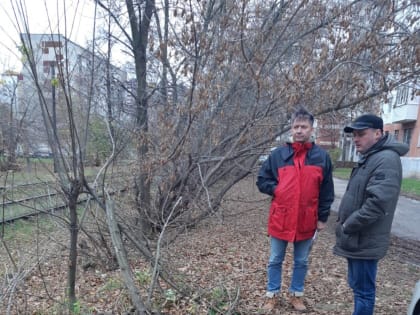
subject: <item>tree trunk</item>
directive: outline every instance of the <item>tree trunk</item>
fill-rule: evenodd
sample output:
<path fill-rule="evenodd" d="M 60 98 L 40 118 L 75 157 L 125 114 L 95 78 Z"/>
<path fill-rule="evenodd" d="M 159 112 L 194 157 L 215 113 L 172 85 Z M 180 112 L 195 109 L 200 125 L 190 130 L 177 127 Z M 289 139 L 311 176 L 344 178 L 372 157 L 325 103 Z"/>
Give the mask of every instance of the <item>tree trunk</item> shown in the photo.
<path fill-rule="evenodd" d="M 122 275 L 129 294 L 132 302 L 136 309 L 136 314 L 142 315 L 146 313 L 146 308 L 140 297 L 140 293 L 134 282 L 132 273 L 123 244 L 120 231 L 114 215 L 114 205 L 113 201 L 109 200 L 106 203 L 106 207 L 107 221 L 109 228 L 110 233 L 115 252 Z"/>
<path fill-rule="evenodd" d="M 77 203 L 79 192 L 78 183 L 72 183 L 71 192 L 69 196 L 69 213 L 70 243 L 69 259 L 68 272 L 68 279 L 67 292 L 70 314 L 73 310 L 76 302 L 77 302 L 75 289 L 77 269 L 77 261 L 78 253 L 77 249 L 78 233 L 79 226 L 78 226 Z"/>
<path fill-rule="evenodd" d="M 150 202 L 151 198 L 150 193 L 150 181 L 148 171 L 146 156 L 148 152 L 148 141 L 147 137 L 148 127 L 148 100 L 146 86 L 147 88 L 147 58 L 146 54 L 148 42 L 148 37 L 151 19 L 155 6 L 155 0 L 145 0 L 144 12 L 134 4 L 132 0 L 126 0 L 126 5 L 129 17 L 133 43 L 132 42 L 137 82 L 137 90 L 136 122 L 140 136 L 140 143 L 138 147 L 138 158 L 141 162 L 137 182 L 137 198 L 141 225 L 145 233 L 150 232 L 150 225 L 148 220 L 151 207 Z"/>

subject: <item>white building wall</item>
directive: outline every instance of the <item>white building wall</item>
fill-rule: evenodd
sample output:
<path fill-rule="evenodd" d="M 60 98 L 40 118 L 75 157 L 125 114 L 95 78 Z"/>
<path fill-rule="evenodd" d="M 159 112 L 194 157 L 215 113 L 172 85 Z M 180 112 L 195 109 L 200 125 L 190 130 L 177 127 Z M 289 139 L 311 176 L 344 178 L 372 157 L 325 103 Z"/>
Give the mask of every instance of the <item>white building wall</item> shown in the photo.
<path fill-rule="evenodd" d="M 107 63 L 105 59 L 97 55 L 93 56 L 92 52 L 67 39 L 59 34 L 21 34 L 25 49 L 27 49 L 33 54 L 36 68 L 36 81 L 38 81 L 44 98 L 45 106 L 52 107 L 53 102 L 52 91 L 52 83 L 53 71 L 55 78 L 59 77 L 61 70 L 70 87 L 68 91 L 72 97 L 72 109 L 78 118 L 76 122 L 80 124 L 81 131 L 88 111 L 106 115 L 107 98 L 106 87 Z M 41 104 L 32 71 L 28 63 L 24 63 L 22 70 L 23 80 L 19 95 L 31 95 L 31 116 L 36 124 L 33 128 L 36 132 L 31 133 L 32 138 L 29 142 L 35 144 L 47 142 L 45 130 L 41 113 Z M 115 84 L 111 84 L 111 101 L 115 102 L 123 100 L 125 95 L 120 82 L 125 82 L 127 74 L 118 68 L 110 65 L 110 73 Z M 66 129 L 66 119 L 65 96 L 61 88 L 54 88 L 55 96 L 55 103 L 57 111 L 57 129 Z M 24 61 L 27 56 L 23 56 Z M 93 80 L 90 79 L 93 74 Z"/>
<path fill-rule="evenodd" d="M 420 179 L 420 158 L 416 158 L 402 157 L 401 159 L 403 171 L 403 177 L 406 178 L 415 178 Z"/>

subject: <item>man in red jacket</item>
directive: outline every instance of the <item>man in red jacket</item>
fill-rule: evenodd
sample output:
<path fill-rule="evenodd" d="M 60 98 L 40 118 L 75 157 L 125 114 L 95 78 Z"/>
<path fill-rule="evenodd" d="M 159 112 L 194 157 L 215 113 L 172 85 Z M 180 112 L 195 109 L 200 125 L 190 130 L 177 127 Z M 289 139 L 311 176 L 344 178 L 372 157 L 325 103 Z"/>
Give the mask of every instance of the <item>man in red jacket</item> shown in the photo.
<path fill-rule="evenodd" d="M 328 153 L 310 140 L 313 130 L 314 116 L 302 108 L 296 111 L 291 118 L 291 142 L 274 150 L 263 164 L 258 174 L 257 185 L 260 191 L 273 197 L 269 211 L 268 230 L 271 245 L 268 265 L 267 302 L 264 307 L 267 311 L 274 308 L 281 287 L 282 267 L 288 242 L 293 243 L 294 249 L 294 263 L 291 283 L 289 288 L 290 302 L 295 310 L 302 311 L 306 309 L 302 299 L 304 288 L 304 283 L 308 267 L 308 259 L 315 232 L 325 228 L 334 196 L 334 190 L 332 174 L 332 164 Z"/>

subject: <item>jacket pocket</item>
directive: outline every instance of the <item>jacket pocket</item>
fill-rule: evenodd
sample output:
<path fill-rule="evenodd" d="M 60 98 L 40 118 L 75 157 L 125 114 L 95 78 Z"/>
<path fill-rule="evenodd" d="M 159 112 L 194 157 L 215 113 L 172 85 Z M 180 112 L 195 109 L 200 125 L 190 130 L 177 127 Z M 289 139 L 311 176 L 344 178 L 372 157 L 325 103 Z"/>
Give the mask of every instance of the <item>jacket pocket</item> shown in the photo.
<path fill-rule="evenodd" d="M 269 224 L 271 228 L 277 231 L 283 231 L 287 229 L 288 223 L 287 225 L 288 215 L 288 211 L 286 207 L 279 206 L 275 206 L 273 207 L 272 207 L 270 216 L 269 220 Z"/>
<path fill-rule="evenodd" d="M 348 234 L 350 233 L 344 233 L 343 228 L 341 224 L 336 225 L 336 233 L 337 245 L 341 248 L 348 251 L 355 251 L 359 249 L 359 237 L 360 239 L 359 233 L 354 233 Z"/>

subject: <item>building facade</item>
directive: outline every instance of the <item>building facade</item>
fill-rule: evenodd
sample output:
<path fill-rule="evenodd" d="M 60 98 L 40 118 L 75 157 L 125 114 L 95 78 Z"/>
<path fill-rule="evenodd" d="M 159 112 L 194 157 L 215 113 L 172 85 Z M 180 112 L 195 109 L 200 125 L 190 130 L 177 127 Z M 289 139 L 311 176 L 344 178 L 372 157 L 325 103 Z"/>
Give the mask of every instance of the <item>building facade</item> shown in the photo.
<path fill-rule="evenodd" d="M 28 150 L 33 151 L 48 144 L 47 128 L 55 128 L 62 138 L 69 131 L 69 109 L 75 117 L 76 128 L 82 132 L 86 128 L 88 119 L 94 114 L 104 117 L 109 114 L 109 107 L 117 108 L 119 103 L 125 99 L 125 92 L 122 85 L 126 80 L 127 74 L 120 69 L 110 64 L 106 59 L 79 45 L 69 40 L 60 34 L 21 34 L 21 46 L 23 65 L 18 93 L 20 102 L 19 106 L 20 114 L 28 116 L 28 124 L 30 131 L 27 135 Z"/>
<path fill-rule="evenodd" d="M 386 133 L 393 135 L 396 139 L 409 145 L 409 151 L 405 157 L 420 158 L 420 96 L 416 94 L 416 90 L 414 86 L 409 86 L 403 85 L 391 94 L 391 97 L 389 103 L 383 105 L 382 110 L 383 112 L 382 117 L 384 121 L 384 129 Z"/>

